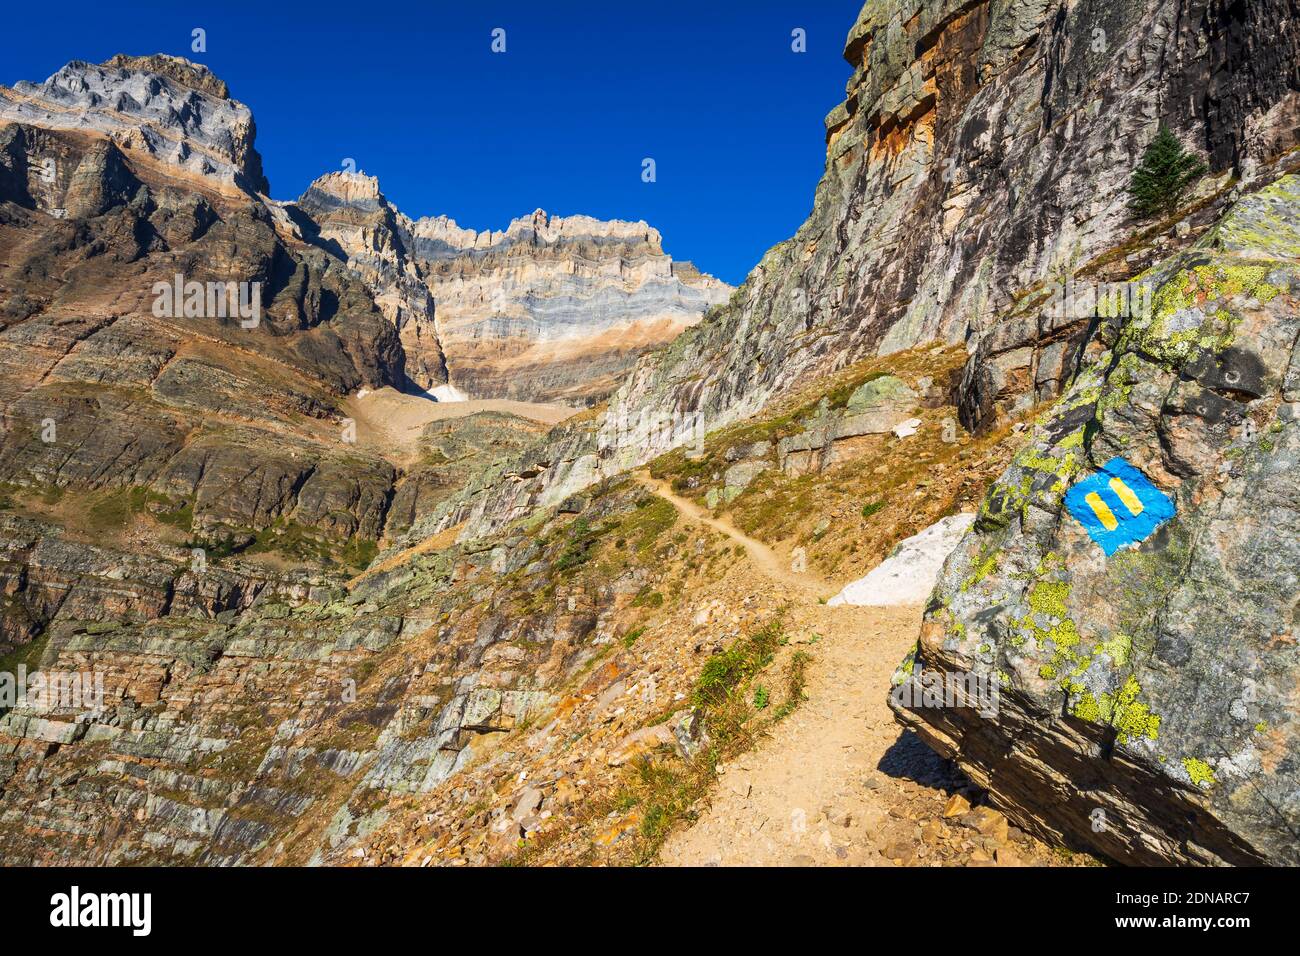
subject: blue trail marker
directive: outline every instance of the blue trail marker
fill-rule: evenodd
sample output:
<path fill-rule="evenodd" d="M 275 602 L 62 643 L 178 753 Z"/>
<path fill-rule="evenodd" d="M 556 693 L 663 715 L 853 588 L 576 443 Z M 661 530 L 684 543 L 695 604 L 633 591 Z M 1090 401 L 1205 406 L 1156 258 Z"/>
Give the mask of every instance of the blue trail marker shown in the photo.
<path fill-rule="evenodd" d="M 1139 543 L 1147 538 L 1165 521 L 1175 515 L 1174 501 L 1157 488 L 1143 473 L 1123 459 L 1116 457 L 1107 462 L 1100 470 L 1074 485 L 1065 495 L 1065 503 L 1070 513 L 1109 556 L 1123 546 Z"/>

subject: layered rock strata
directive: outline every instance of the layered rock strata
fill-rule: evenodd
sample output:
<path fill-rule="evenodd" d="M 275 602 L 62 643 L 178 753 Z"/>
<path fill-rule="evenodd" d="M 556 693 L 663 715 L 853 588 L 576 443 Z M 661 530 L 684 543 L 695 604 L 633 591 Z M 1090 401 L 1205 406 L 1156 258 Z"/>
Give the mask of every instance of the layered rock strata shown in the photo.
<path fill-rule="evenodd" d="M 730 296 L 732 287 L 664 254 L 660 233 L 644 223 L 598 220 L 585 216 L 553 217 L 540 210 L 512 222 L 504 232 L 463 229 L 445 216 L 410 220 L 381 194 L 377 180 L 362 173 L 339 172 L 320 177 L 295 205 L 307 217 L 303 229 L 362 274 L 388 318 L 398 327 L 407 355 L 407 375 L 415 385 L 445 399 L 476 398 L 591 404 L 607 396 L 638 357 L 672 339 Z"/>
<path fill-rule="evenodd" d="M 1105 350 L 1039 424 L 1029 446 L 991 490 L 974 528 L 940 576 L 918 649 L 895 677 L 900 686 L 958 674 L 1000 689 L 1000 708 L 992 719 L 967 706 L 894 705 L 900 719 L 971 775 L 1024 825 L 1134 864 L 1300 863 L 1294 834 L 1300 825 L 1300 724 L 1297 720 L 1296 608 L 1300 590 L 1300 177 L 1292 174 L 1245 199 L 1194 248 L 1160 264 L 1147 277 L 1158 290 L 1151 316 L 1110 318 L 1097 335 Z M 1159 505 L 1166 495 L 1173 515 L 1113 551 L 1106 536 Z M 1097 475 L 1116 474 L 1105 497 L 1075 492 Z"/>

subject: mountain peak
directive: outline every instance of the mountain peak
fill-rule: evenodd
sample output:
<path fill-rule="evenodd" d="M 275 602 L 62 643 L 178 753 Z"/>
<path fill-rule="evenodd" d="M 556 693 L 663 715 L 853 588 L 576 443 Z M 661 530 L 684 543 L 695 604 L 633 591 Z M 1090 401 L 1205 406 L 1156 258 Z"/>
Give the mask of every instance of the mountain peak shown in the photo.
<path fill-rule="evenodd" d="M 364 173 L 341 170 L 321 175 L 310 184 L 307 190 L 299 201 L 303 202 L 311 196 L 327 196 L 340 203 L 351 205 L 358 204 L 375 205 L 388 202 L 381 192 L 378 178 Z"/>
<path fill-rule="evenodd" d="M 254 142 L 256 129 L 250 108 L 230 97 L 228 87 L 205 66 L 166 53 L 141 56 L 118 54 L 99 65 L 74 59 L 42 83 L 18 82 L 11 88 L 0 86 L 0 120 L 39 127 L 95 133 L 110 139 L 127 154 L 219 182 L 222 186 L 263 193 L 270 192 Z"/>
<path fill-rule="evenodd" d="M 119 53 L 99 65 L 105 68 L 133 72 L 151 73 L 167 77 L 180 85 L 204 94 L 230 100 L 229 87 L 205 65 L 194 62 L 182 57 L 162 53 L 140 56 Z"/>

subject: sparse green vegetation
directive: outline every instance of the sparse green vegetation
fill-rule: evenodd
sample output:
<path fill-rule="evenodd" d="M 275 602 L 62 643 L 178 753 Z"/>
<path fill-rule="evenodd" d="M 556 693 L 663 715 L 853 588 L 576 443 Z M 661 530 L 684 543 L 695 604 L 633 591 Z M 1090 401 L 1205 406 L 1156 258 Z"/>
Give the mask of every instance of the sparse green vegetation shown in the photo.
<path fill-rule="evenodd" d="M 715 780 L 719 763 L 750 749 L 763 730 L 790 713 L 802 702 L 809 656 L 801 651 L 792 655 L 785 673 L 786 701 L 774 709 L 768 685 L 755 683 L 755 678 L 770 665 L 785 636 L 781 621 L 775 619 L 708 661 L 696 681 L 692 698 L 710 744 L 691 760 L 647 756 L 633 763 L 621 788 L 608 803 L 593 810 L 593 814 L 639 812 L 640 818 L 633 862 L 643 865 L 654 862 L 664 841 L 676 826 L 692 819 Z"/>
<path fill-rule="evenodd" d="M 664 603 L 664 597 L 662 593 L 645 588 L 634 599 L 632 603 L 632 607 L 645 608 L 656 608 L 661 607 Z"/>
<path fill-rule="evenodd" d="M 579 517 L 569 526 L 567 543 L 554 564 L 554 571 L 561 573 L 568 572 L 586 563 L 592 557 L 592 549 L 602 533 L 597 529 L 593 529 L 587 519 Z"/>
<path fill-rule="evenodd" d="M 736 641 L 731 648 L 710 658 L 702 669 L 693 693 L 693 700 L 698 706 L 714 709 L 721 708 L 732 694 L 749 678 L 767 666 L 780 643 L 782 632 L 779 622 L 773 622 L 749 636 Z"/>
<path fill-rule="evenodd" d="M 232 547 L 232 552 L 248 555 L 274 553 L 296 560 L 362 570 L 373 560 L 378 548 L 377 541 L 355 537 L 341 544 L 320 539 L 313 530 L 295 522 L 282 519 L 257 533 L 254 541 L 245 548 Z M 209 548 L 209 557 L 215 556 Z"/>
<path fill-rule="evenodd" d="M 864 519 L 869 519 L 881 510 L 887 505 L 887 501 L 883 499 L 867 503 L 862 506 L 861 514 Z"/>
<path fill-rule="evenodd" d="M 674 526 L 677 520 L 677 512 L 671 503 L 657 496 L 648 495 L 638 500 L 635 511 L 619 523 L 618 528 L 621 533 L 633 541 L 638 551 L 644 552 L 654 545 L 663 532 Z"/>
<path fill-rule="evenodd" d="M 807 669 L 812 660 L 812 656 L 803 651 L 797 651 L 792 656 L 786 670 L 786 700 L 780 705 L 773 718 L 778 721 L 783 719 L 791 713 L 806 699 L 804 691 L 807 679 Z"/>
<path fill-rule="evenodd" d="M 26 644 L 20 646 L 0 657 L 0 672 L 12 674 L 16 674 L 19 666 L 25 667 L 28 673 L 39 670 L 40 662 L 49 639 L 48 633 L 43 633 Z"/>
<path fill-rule="evenodd" d="M 85 511 L 86 526 L 91 532 L 104 533 L 120 530 L 135 516 L 144 511 L 147 492 L 144 488 L 117 489 L 116 490 L 94 496 Z"/>

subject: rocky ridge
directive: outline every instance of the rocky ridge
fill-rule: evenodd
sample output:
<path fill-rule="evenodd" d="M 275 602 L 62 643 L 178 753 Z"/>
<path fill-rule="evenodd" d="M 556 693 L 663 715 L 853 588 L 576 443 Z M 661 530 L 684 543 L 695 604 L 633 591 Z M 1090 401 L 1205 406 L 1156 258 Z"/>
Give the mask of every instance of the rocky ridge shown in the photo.
<path fill-rule="evenodd" d="M 667 342 L 729 296 L 732 287 L 664 254 L 660 233 L 644 223 L 597 220 L 587 216 L 553 217 L 540 210 L 512 222 L 506 230 L 475 232 L 441 216 L 411 220 L 387 202 L 374 176 L 340 172 L 318 178 L 295 205 L 310 218 L 318 235 L 365 277 L 384 311 L 399 328 L 408 357 L 408 374 L 419 387 L 451 397 L 498 398 L 590 404 L 604 398 L 639 355 Z"/>

